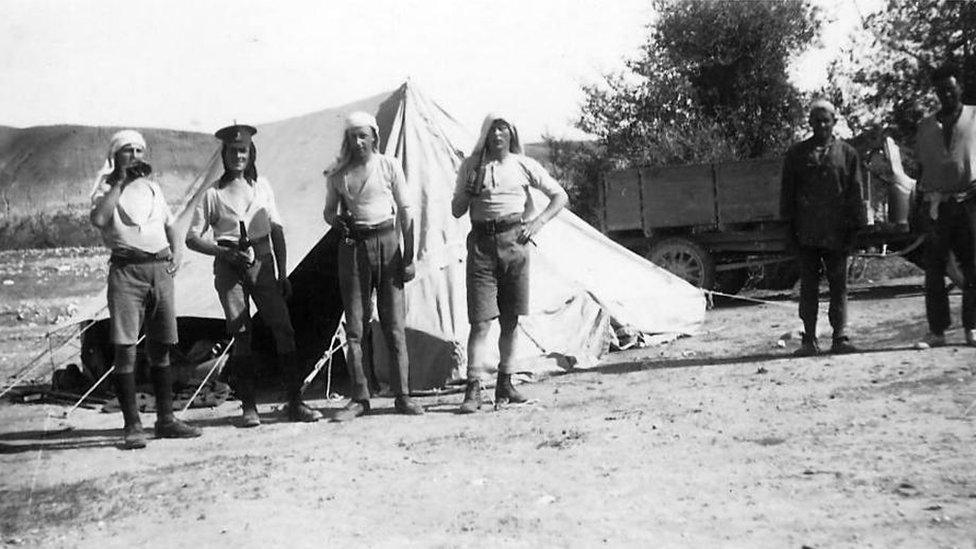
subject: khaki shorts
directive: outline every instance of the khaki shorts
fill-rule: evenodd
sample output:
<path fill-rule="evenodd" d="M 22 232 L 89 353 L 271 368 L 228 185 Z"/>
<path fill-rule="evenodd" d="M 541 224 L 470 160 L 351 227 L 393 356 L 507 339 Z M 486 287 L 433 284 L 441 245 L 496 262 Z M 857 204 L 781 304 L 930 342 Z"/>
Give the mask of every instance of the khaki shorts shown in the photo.
<path fill-rule="evenodd" d="M 147 339 L 162 344 L 174 344 L 178 341 L 176 315 L 174 303 L 174 276 L 166 272 L 169 263 L 165 261 L 122 264 L 111 263 L 109 271 L 108 282 L 108 306 L 110 317 L 110 328 L 111 342 L 120 345 L 131 345 L 137 343 L 143 323 Z"/>
<path fill-rule="evenodd" d="M 491 320 L 500 316 L 508 317 L 529 314 L 529 279 L 530 255 L 526 244 L 521 244 L 516 241 L 521 227 L 516 226 L 502 232 L 493 234 L 486 234 L 475 229 L 468 234 L 467 240 L 466 291 L 469 322 L 473 323 Z"/>

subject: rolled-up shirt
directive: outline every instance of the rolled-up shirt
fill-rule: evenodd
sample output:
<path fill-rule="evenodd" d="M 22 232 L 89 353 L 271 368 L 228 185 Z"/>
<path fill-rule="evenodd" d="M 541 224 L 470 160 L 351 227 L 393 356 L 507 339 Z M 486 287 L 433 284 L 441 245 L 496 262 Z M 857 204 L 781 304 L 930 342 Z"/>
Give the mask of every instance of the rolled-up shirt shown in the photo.
<path fill-rule="evenodd" d="M 344 168 L 327 176 L 326 189 L 325 211 L 332 213 L 342 204 L 344 211 L 350 215 L 356 225 L 376 225 L 394 218 L 400 210 L 408 215 L 413 207 L 405 176 L 397 159 L 380 154 L 374 154 L 368 166 L 366 180 L 360 185 L 349 181 L 348 170 Z"/>
<path fill-rule="evenodd" d="M 121 191 L 116 208 L 112 211 L 112 221 L 100 230 L 106 246 L 112 250 L 129 249 L 151 253 L 155 253 L 167 248 L 169 244 L 166 234 L 166 226 L 174 220 L 161 190 L 157 183 L 147 178 L 139 178 L 125 184 Z M 104 180 L 96 186 L 91 197 L 91 207 L 93 211 L 111 189 L 111 185 Z"/>
<path fill-rule="evenodd" d="M 493 160 L 482 163 L 479 158 L 473 156 L 466 159 L 458 172 L 454 194 L 458 196 L 468 192 L 468 181 L 476 182 L 478 193 L 470 196 L 469 203 L 470 219 L 475 222 L 501 219 L 517 214 L 532 213 L 533 207 L 531 196 L 528 191 L 529 187 L 537 188 L 550 199 L 559 194 L 562 190 L 558 183 L 539 162 L 529 157 L 514 153 L 509 155 L 503 160 Z"/>
<path fill-rule="evenodd" d="M 253 195 L 251 202 L 242 210 L 236 209 L 225 197 L 225 192 L 219 181 L 206 190 L 195 210 L 189 229 L 189 234 L 200 236 L 208 230 L 212 228 L 214 240 L 236 240 L 240 237 L 239 222 L 244 221 L 249 239 L 257 240 L 270 234 L 272 225 L 283 225 L 277 209 L 274 194 L 270 184 L 265 177 L 259 177 L 252 183 Z"/>

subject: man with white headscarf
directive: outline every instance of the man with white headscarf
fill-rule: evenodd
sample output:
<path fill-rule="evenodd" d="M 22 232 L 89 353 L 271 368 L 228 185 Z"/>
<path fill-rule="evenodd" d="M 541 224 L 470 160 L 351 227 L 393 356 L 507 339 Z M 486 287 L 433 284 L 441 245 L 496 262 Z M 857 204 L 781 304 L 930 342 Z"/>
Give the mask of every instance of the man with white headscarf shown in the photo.
<path fill-rule="evenodd" d="M 336 227 L 344 234 L 338 252 L 338 275 L 346 320 L 346 362 L 353 384 L 350 402 L 333 417 L 333 421 L 347 421 L 370 412 L 370 389 L 365 369 L 363 347 L 372 314 L 372 295 L 375 288 L 380 325 L 389 350 L 391 366 L 391 389 L 395 396 L 394 407 L 399 414 L 420 415 L 425 411 L 410 398 L 408 357 L 406 343 L 404 285 L 415 276 L 412 198 L 399 160 L 379 153 L 379 128 L 374 116 L 364 112 L 353 112 L 345 121 L 340 156 L 326 174 L 326 198 L 323 213 L 325 222 Z"/>
<path fill-rule="evenodd" d="M 489 114 L 483 123 L 478 142 L 471 156 L 466 158 L 459 170 L 452 200 L 452 213 L 457 218 L 469 212 L 472 227 L 467 239 L 466 279 L 468 316 L 471 327 L 467 352 L 467 388 L 458 413 L 473 413 L 480 408 L 482 401 L 481 391 L 486 362 L 488 332 L 494 319 L 499 318 L 500 333 L 498 345 L 500 356 L 495 391 L 495 403 L 520 403 L 526 400 L 512 385 L 518 316 L 529 313 L 529 247 L 533 236 L 568 203 L 568 195 L 538 162 L 524 155 L 516 128 L 511 118 L 498 114 Z M 530 188 L 538 189 L 550 200 L 542 213 L 535 215 Z"/>
<path fill-rule="evenodd" d="M 847 267 L 856 232 L 866 224 L 862 197 L 862 169 L 856 149 L 832 135 L 836 120 L 836 110 L 830 102 L 819 98 L 811 104 L 808 120 L 813 132 L 811 137 L 792 146 L 786 154 L 782 175 L 781 216 L 790 222 L 787 238 L 788 249 L 795 252 L 800 275 L 799 315 L 804 325 L 801 347 L 795 352 L 794 356 L 814 356 L 820 353 L 816 332 L 817 328 L 819 283 L 823 266 L 828 281 L 830 298 L 828 317 L 833 330 L 831 352 L 839 354 L 857 352 L 847 336 Z"/>
<path fill-rule="evenodd" d="M 115 347 L 114 367 L 117 396 L 124 420 L 123 447 L 127 449 L 143 448 L 147 444 L 136 403 L 135 382 L 136 347 L 141 331 L 145 326 L 146 349 L 155 396 L 157 417 L 155 433 L 158 438 L 187 438 L 200 436 L 200 430 L 175 418 L 172 409 L 172 389 L 169 354 L 170 347 L 178 341 L 174 300 L 174 276 L 180 264 L 180 249 L 172 215 L 158 184 L 148 177 L 152 168 L 143 161 L 146 143 L 142 135 L 133 130 L 123 130 L 113 135 L 104 165 L 95 182 L 91 198 L 90 222 L 101 231 L 106 246 L 112 249 L 107 290 L 111 340 Z"/>
<path fill-rule="evenodd" d="M 288 421 L 314 422 L 321 418 L 321 413 L 308 407 L 302 400 L 303 363 L 297 355 L 294 334 L 287 304 L 291 289 L 287 276 L 286 249 L 282 218 L 278 212 L 271 184 L 256 171 L 256 150 L 252 138 L 257 131 L 253 126 L 236 124 L 219 130 L 214 134 L 222 143 L 221 152 L 224 174 L 208 188 L 195 209 L 186 239 L 187 246 L 193 250 L 214 257 L 214 285 L 225 313 L 228 334 L 237 339 L 232 351 L 234 386 L 242 405 L 241 427 L 257 427 L 261 424 L 256 405 L 255 382 L 257 366 L 252 355 L 252 324 L 249 302 L 253 299 L 274 340 L 280 370 L 285 380 L 288 403 L 285 411 Z"/>

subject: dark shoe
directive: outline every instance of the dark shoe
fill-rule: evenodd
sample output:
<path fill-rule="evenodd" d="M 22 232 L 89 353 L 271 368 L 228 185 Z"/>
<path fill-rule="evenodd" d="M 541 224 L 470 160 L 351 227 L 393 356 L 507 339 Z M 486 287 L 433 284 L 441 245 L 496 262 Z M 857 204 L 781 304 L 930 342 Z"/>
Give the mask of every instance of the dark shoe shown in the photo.
<path fill-rule="evenodd" d="M 458 411 L 459 414 L 471 414 L 480 409 L 482 402 L 481 386 L 480 381 L 469 381 L 467 384 L 464 399 Z"/>
<path fill-rule="evenodd" d="M 322 414 L 319 412 L 308 407 L 305 403 L 300 400 L 292 400 L 287 406 L 287 419 L 292 422 L 316 422 L 322 418 Z"/>
<path fill-rule="evenodd" d="M 857 353 L 861 351 L 845 339 L 833 340 L 830 353 L 835 354 L 848 354 Z"/>
<path fill-rule="evenodd" d="M 425 412 L 423 407 L 419 405 L 408 396 L 398 396 L 395 398 L 394 407 L 396 412 L 405 415 L 424 415 Z"/>
<path fill-rule="evenodd" d="M 935 347 L 941 347 L 946 345 L 946 339 L 944 334 L 939 334 L 930 332 L 920 341 L 915 344 L 915 349 L 923 350 Z"/>
<path fill-rule="evenodd" d="M 241 427 L 246 428 L 253 428 L 261 425 L 261 421 L 255 405 L 252 402 L 250 405 L 246 404 L 242 405 L 242 409 L 243 411 L 241 421 Z"/>
<path fill-rule="evenodd" d="M 132 425 L 128 425 L 124 427 L 123 436 L 122 448 L 127 450 L 132 449 L 139 449 L 147 447 L 147 437 L 140 422 Z"/>
<path fill-rule="evenodd" d="M 261 422 L 256 408 L 255 387 L 255 382 L 253 376 L 246 375 L 238 378 L 237 392 L 242 404 L 242 412 L 241 427 L 246 428 L 251 428 L 260 426 Z"/>
<path fill-rule="evenodd" d="M 793 357 L 810 357 L 819 355 L 820 351 L 818 343 L 814 340 L 801 343 L 800 348 L 793 352 Z"/>
<path fill-rule="evenodd" d="M 332 417 L 331 421 L 336 422 L 345 422 L 367 414 L 370 410 L 369 400 L 363 401 L 352 400 Z"/>
<path fill-rule="evenodd" d="M 526 402 L 528 400 L 516 390 L 512 384 L 510 374 L 503 374 L 499 373 L 497 379 L 495 391 L 495 405 L 507 403 L 517 404 Z"/>
<path fill-rule="evenodd" d="M 199 428 L 190 425 L 171 416 L 170 418 L 157 420 L 155 424 L 155 434 L 156 438 L 193 438 L 201 436 L 202 432 Z"/>

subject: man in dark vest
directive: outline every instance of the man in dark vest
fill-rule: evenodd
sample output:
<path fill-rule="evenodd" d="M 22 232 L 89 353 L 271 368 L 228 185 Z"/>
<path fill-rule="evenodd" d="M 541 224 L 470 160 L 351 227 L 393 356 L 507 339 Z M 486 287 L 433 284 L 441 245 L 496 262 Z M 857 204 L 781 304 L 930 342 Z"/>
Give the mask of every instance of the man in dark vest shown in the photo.
<path fill-rule="evenodd" d="M 934 71 L 930 78 L 941 109 L 919 122 L 916 138 L 917 158 L 922 168 L 917 187 L 922 197 L 923 214 L 930 222 L 925 245 L 925 266 L 926 310 L 929 332 L 919 348 L 945 345 L 945 330 L 951 325 L 948 296 L 945 281 L 946 267 L 950 251 L 956 256 L 963 276 L 962 321 L 967 346 L 976 346 L 976 107 L 962 104 L 962 89 L 956 67 L 948 65 Z"/>

